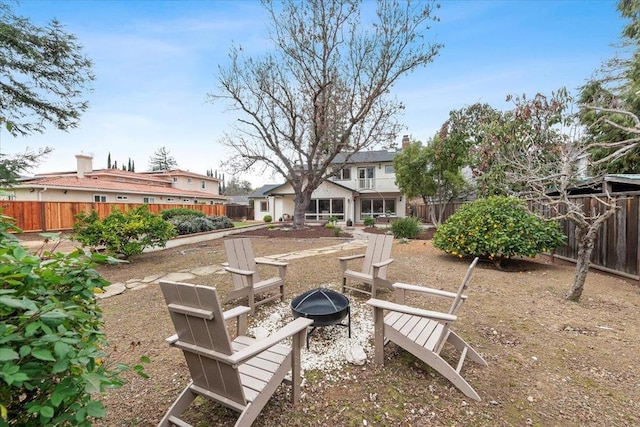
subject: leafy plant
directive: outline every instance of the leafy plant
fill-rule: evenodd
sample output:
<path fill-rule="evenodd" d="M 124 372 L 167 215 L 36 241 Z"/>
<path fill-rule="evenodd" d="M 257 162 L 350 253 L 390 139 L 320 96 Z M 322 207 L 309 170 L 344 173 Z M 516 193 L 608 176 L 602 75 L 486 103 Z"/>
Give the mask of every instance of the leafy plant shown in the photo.
<path fill-rule="evenodd" d="M 267 214 L 263 216 L 263 221 L 269 223 L 267 222 L 271 222 L 273 220 L 272 216 Z"/>
<path fill-rule="evenodd" d="M 419 235 L 421 228 L 420 222 L 417 218 L 413 217 L 402 217 L 404 218 L 399 218 L 391 222 L 391 231 L 395 238 L 400 239 L 404 238 L 411 239 L 415 239 Z"/>
<path fill-rule="evenodd" d="M 55 425 L 91 426 L 93 419 L 104 417 L 106 411 L 97 397 L 107 387 L 118 387 L 124 384 L 120 374 L 130 366 L 110 364 L 102 350 L 106 345 L 101 312 L 93 293 L 108 284 L 93 267 L 95 262 L 118 261 L 103 255 L 78 251 L 68 254 L 47 252 L 48 259 L 29 254 L 8 231 L 17 231 L 11 218 L 0 215 L 0 387 L 0 425 L 44 426 Z M 144 376 L 143 366 L 139 365 L 132 368 Z"/>
<path fill-rule="evenodd" d="M 95 248 L 99 246 L 104 246 L 108 254 L 120 255 L 128 259 L 131 255 L 140 254 L 145 248 L 155 246 L 164 247 L 169 239 L 175 236 L 176 232 L 173 225 L 165 221 L 158 215 L 149 212 L 146 204 L 124 213 L 114 208 L 111 213 L 101 221 L 98 216 L 97 212 L 93 211 L 89 214 L 83 213 L 77 214 L 73 229 L 73 238 L 85 246 Z"/>
<path fill-rule="evenodd" d="M 517 256 L 534 256 L 539 253 L 558 248 L 565 244 L 565 237 L 556 222 L 543 219 L 527 211 L 523 201 L 512 197 L 495 196 L 485 199 L 481 199 L 464 206 L 451 216 L 437 230 L 433 238 L 434 246 L 456 256 L 480 256 L 491 260 L 499 267 L 502 260 Z"/>
<path fill-rule="evenodd" d="M 233 228 L 234 226 L 233 222 L 226 216 L 210 216 L 206 217 L 185 215 L 175 216 L 168 220 L 176 229 L 177 233 L 180 235 L 185 235 L 210 231 L 227 228 Z"/>
<path fill-rule="evenodd" d="M 205 217 L 205 213 L 199 210 L 189 209 L 190 208 L 185 208 L 179 207 L 181 208 L 172 208 L 164 210 L 160 212 L 161 217 L 165 220 L 170 220 L 170 219 L 178 216 L 199 217 Z"/>
<path fill-rule="evenodd" d="M 375 225 L 375 219 L 372 217 L 365 217 L 363 221 L 365 227 L 374 227 Z"/>

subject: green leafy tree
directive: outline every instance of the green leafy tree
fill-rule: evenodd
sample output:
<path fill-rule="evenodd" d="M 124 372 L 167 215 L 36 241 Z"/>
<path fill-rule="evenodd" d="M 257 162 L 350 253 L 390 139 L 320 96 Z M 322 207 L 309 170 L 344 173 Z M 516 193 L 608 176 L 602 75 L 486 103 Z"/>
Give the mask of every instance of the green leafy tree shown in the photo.
<path fill-rule="evenodd" d="M 58 21 L 54 20 L 42 27 L 32 24 L 29 19 L 17 16 L 7 2 L 0 2 L 0 126 L 4 127 L 12 136 L 22 136 L 43 132 L 48 123 L 61 130 L 67 130 L 78 126 L 80 116 L 88 107 L 87 101 L 82 98 L 94 77 L 91 71 L 91 62 L 84 55 L 74 36 L 66 32 Z M 35 167 L 51 149 L 47 147 L 39 150 L 27 150 L 26 154 L 9 156 L 0 153 L 0 183 L 4 185 L 13 184 L 20 173 Z"/>
<path fill-rule="evenodd" d="M 229 65 L 219 69 L 219 92 L 210 95 L 210 100 L 226 102 L 239 116 L 233 133 L 225 136 L 221 141 L 237 153 L 225 163 L 235 172 L 245 172 L 255 167 L 268 169 L 281 176 L 292 186 L 294 193 L 293 227 L 298 228 L 304 226 L 305 214 L 314 190 L 329 178 L 334 167 L 340 169 L 341 165 L 334 162 L 339 154 L 345 153 L 343 167 L 350 159 L 352 154 L 376 146 L 391 146 L 401 127 L 396 118 L 404 106 L 390 95 L 390 90 L 401 77 L 432 62 L 442 45 L 426 43 L 425 37 L 434 18 L 433 11 L 437 6 L 431 1 L 409 1 L 398 3 L 379 1 L 371 22 L 362 19 L 361 1 L 355 0 L 286 0 L 281 3 L 267 0 L 263 2 L 270 22 L 272 39 L 275 49 L 262 57 L 245 58 L 242 47 L 231 48 Z"/>
<path fill-rule="evenodd" d="M 149 164 L 149 171 L 166 171 L 171 170 L 177 168 L 177 162 L 166 147 L 162 146 L 150 157 Z"/>
<path fill-rule="evenodd" d="M 425 147 L 419 142 L 413 142 L 394 157 L 394 168 L 396 175 L 396 184 L 408 198 L 421 197 L 424 203 L 430 207 L 431 221 L 437 225 L 441 223 L 446 206 L 460 194 L 466 187 L 466 181 L 462 173 L 462 168 L 467 161 L 467 150 L 450 139 L 436 135 Z"/>
<path fill-rule="evenodd" d="M 241 180 L 236 176 L 232 176 L 228 183 L 225 184 L 224 190 L 224 194 L 229 195 L 245 195 L 249 194 L 254 191 L 250 182 L 246 180 Z"/>
<path fill-rule="evenodd" d="M 433 238 L 434 246 L 457 257 L 476 256 L 491 260 L 499 269 L 505 259 L 526 256 L 531 257 L 560 247 L 565 244 L 565 237 L 556 221 L 545 220 L 527 211 L 523 201 L 513 197 L 493 196 L 486 199 L 480 199 L 464 206 L 451 216 L 437 230 Z"/>
<path fill-rule="evenodd" d="M 120 375 L 128 366 L 111 364 L 102 349 L 107 347 L 101 312 L 94 295 L 107 284 L 93 267 L 94 263 L 109 261 L 107 257 L 97 254 L 87 254 L 77 251 L 70 254 L 51 253 L 47 259 L 29 254 L 9 231 L 17 231 L 11 218 L 0 215 L 0 257 L 2 264 L 0 277 L 0 425 L 31 426 L 50 426 L 54 425 L 91 426 L 94 420 L 105 416 L 105 410 L 98 396 L 107 388 L 119 387 L 124 383 Z M 144 375 L 141 365 L 133 368 Z"/>
<path fill-rule="evenodd" d="M 161 216 L 149 212 L 146 204 L 124 213 L 114 207 L 111 213 L 101 221 L 96 211 L 93 211 L 89 214 L 83 213 L 77 214 L 73 229 L 73 238 L 85 246 L 94 247 L 104 246 L 109 254 L 118 255 L 125 258 L 142 253 L 145 248 L 152 247 L 164 247 L 169 239 L 177 235 L 174 226 L 163 220 Z"/>
<path fill-rule="evenodd" d="M 595 76 L 580 89 L 579 102 L 580 108 L 579 117 L 582 124 L 586 125 L 587 135 L 595 144 L 590 154 L 594 160 L 604 159 L 617 151 L 618 147 L 611 145 L 626 140 L 628 134 L 621 129 L 635 126 L 632 117 L 617 110 L 629 112 L 636 116 L 640 116 L 640 32 L 640 3 L 636 0 L 620 0 L 617 7 L 623 18 L 630 20 L 622 31 L 618 54 L 607 61 Z M 590 173 L 597 174 L 602 172 L 611 173 L 640 173 L 640 148 L 629 149 L 625 155 L 606 162 L 601 162 Z M 604 114 L 609 121 L 601 120 Z"/>

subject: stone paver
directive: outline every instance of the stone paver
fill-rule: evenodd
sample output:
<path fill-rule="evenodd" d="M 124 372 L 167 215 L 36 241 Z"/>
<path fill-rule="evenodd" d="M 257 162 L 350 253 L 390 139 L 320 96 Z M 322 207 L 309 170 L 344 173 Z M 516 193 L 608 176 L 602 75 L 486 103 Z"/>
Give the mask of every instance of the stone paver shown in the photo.
<path fill-rule="evenodd" d="M 147 276 L 142 279 L 131 279 L 127 280 L 126 284 L 120 283 L 116 283 L 106 287 L 103 293 L 96 293 L 96 297 L 100 299 L 108 298 L 122 293 L 126 290 L 136 290 L 143 289 L 152 283 L 158 284 L 160 279 L 171 281 L 185 281 L 193 279 L 197 276 L 201 276 L 211 274 L 227 274 L 223 267 L 225 263 L 221 265 L 209 265 L 198 267 L 193 269 Z M 351 230 L 355 239 L 323 248 L 310 249 L 281 254 L 270 255 L 258 258 L 255 260 L 287 261 L 312 256 L 331 254 L 348 250 L 362 248 L 367 246 L 368 236 L 364 233 L 357 229 Z"/>
<path fill-rule="evenodd" d="M 181 281 L 190 280 L 196 277 L 194 276 L 196 275 L 186 272 L 172 272 L 174 273 L 169 273 L 154 282 L 155 283 L 159 282 L 160 279 L 168 281 Z"/>

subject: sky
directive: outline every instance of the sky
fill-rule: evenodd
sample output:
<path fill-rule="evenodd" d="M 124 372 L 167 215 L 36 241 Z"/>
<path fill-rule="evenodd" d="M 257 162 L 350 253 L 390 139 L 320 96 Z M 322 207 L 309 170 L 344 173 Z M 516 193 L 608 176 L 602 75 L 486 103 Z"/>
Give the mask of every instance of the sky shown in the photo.
<path fill-rule="evenodd" d="M 15 138 L 4 132 L 0 135 L 3 154 L 19 153 L 28 148 L 53 147 L 54 151 L 32 173 L 74 171 L 76 166 L 75 154 L 93 154 L 94 169 L 106 167 L 108 155 L 120 165 L 132 158 L 138 172 L 146 170 L 153 152 L 164 146 L 176 160 L 180 169 L 203 174 L 211 168 L 228 180 L 232 176 L 221 167 L 221 162 L 233 154 L 219 142 L 225 131 L 229 133 L 236 118 L 221 104 L 207 103 L 207 94 L 217 92 L 218 66 L 225 66 L 231 46 L 239 43 L 249 54 L 258 56 L 271 49 L 265 12 L 258 1 L 216 1 L 212 0 L 178 1 L 24 0 L 13 7 L 16 13 L 41 26 L 55 17 L 83 44 L 84 52 L 93 62 L 96 79 L 87 95 L 89 109 L 82 115 L 79 127 L 66 132 L 50 127 L 45 133 Z M 625 21 L 616 9 L 617 2 L 605 0 L 443 0 L 436 14 L 440 18 L 424 36 L 430 40 L 444 45 L 434 62 L 400 79 L 391 94 L 406 105 L 406 110 L 398 119 L 406 128 L 402 133 L 424 142 L 436 133 L 451 112 L 481 101 L 503 111 L 512 107 L 504 100 L 508 94 L 546 94 L 565 86 L 574 94 L 615 51 Z M 250 181 L 254 187 L 284 181 L 281 177 L 249 172 L 236 178 Z M 375 2 L 364 0 L 364 7 L 374 9 Z"/>

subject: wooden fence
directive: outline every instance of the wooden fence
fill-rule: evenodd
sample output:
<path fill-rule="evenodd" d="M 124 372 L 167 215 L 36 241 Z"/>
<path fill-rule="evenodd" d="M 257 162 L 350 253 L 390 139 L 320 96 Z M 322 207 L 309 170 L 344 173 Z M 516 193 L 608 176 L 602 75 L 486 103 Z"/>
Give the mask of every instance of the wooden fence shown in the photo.
<path fill-rule="evenodd" d="M 76 215 L 82 212 L 89 213 L 93 210 L 97 212 L 100 218 L 104 218 L 114 209 L 126 212 L 142 205 L 134 203 L 101 203 L 79 202 L 41 202 L 35 201 L 31 202 L 19 201 L 0 201 L 0 213 L 15 218 L 17 226 L 26 232 L 41 232 L 69 230 L 73 228 L 74 219 Z M 185 208 L 202 211 L 207 215 L 227 216 L 233 219 L 252 218 L 249 206 L 237 205 L 173 204 L 148 204 L 149 211 L 157 214 L 164 210 L 174 208 Z"/>
<path fill-rule="evenodd" d="M 640 280 L 640 234 L 639 230 L 640 220 L 640 193 L 626 193 L 618 195 L 618 210 L 600 229 L 597 236 L 591 258 L 592 267 L 598 269 L 636 280 Z M 561 220 L 559 224 L 567 237 L 567 245 L 554 252 L 553 256 L 569 261 L 576 261 L 578 251 L 576 239 L 575 226 L 566 220 Z M 583 205 L 586 213 L 591 212 L 602 212 L 604 208 L 593 196 L 587 195 L 579 195 L 572 198 Z M 414 215 L 426 222 L 431 222 L 427 205 L 418 205 L 413 208 Z M 461 207 L 464 203 L 456 203 L 446 207 L 444 219 Z"/>

